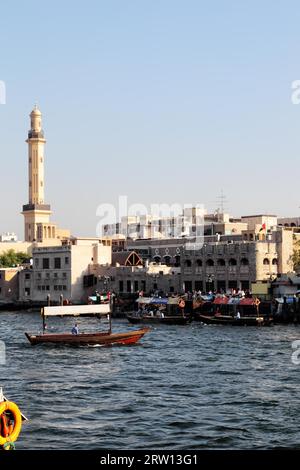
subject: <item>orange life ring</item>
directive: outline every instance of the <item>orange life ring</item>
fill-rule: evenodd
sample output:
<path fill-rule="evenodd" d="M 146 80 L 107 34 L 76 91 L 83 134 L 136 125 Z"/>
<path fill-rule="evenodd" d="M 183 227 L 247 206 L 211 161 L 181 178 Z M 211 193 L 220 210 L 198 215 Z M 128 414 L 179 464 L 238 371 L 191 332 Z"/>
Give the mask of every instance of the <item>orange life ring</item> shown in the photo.
<path fill-rule="evenodd" d="M 7 401 L 0 403 L 0 414 L 1 418 L 5 412 L 9 411 L 13 415 L 14 425 L 13 429 L 9 430 L 9 434 L 5 436 L 0 435 L 0 446 L 2 446 L 9 442 L 11 443 L 16 441 L 18 437 L 21 430 L 22 424 L 22 418 L 21 413 L 17 405 L 12 402 Z M 6 434 L 6 429 L 2 426 L 2 430 L 3 434 Z M 3 423 L 2 417 L 1 424 Z"/>

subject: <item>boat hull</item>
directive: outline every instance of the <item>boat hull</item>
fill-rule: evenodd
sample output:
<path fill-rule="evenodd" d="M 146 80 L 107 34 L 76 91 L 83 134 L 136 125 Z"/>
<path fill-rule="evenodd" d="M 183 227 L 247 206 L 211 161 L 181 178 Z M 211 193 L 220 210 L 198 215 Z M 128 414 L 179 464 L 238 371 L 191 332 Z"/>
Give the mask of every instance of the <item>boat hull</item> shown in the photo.
<path fill-rule="evenodd" d="M 266 322 L 263 318 L 259 317 L 246 317 L 236 318 L 221 316 L 209 316 L 199 315 L 199 320 L 207 324 L 229 325 L 234 326 L 260 326 L 270 324 L 269 321 L 267 324 Z"/>
<path fill-rule="evenodd" d="M 157 324 L 178 325 L 184 325 L 190 322 L 191 318 L 187 316 L 165 316 L 164 318 L 156 317 L 140 317 L 132 315 L 127 315 L 127 318 L 130 323 L 135 324 Z"/>
<path fill-rule="evenodd" d="M 127 332 L 110 334 L 108 333 L 84 333 L 76 335 L 70 334 L 54 334 L 32 335 L 25 333 L 25 334 L 31 345 L 51 343 L 52 344 L 61 344 L 84 345 L 101 345 L 105 346 L 122 345 L 128 345 L 137 343 L 146 333 L 150 331 L 150 328 L 143 328 L 143 329 Z"/>

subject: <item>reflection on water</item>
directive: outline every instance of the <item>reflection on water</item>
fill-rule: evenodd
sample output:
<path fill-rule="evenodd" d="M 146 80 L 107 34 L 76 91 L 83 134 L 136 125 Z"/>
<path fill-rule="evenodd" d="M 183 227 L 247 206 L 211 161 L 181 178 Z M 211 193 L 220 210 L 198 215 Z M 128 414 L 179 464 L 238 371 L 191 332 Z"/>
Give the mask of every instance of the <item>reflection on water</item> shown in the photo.
<path fill-rule="evenodd" d="M 291 362 L 291 342 L 300 338 L 300 329 L 293 326 L 276 326 L 269 328 L 206 326 L 195 324 L 184 326 L 158 326 L 142 339 L 139 345 L 128 347 L 102 348 L 97 347 L 39 346 L 32 347 L 25 338 L 24 331 L 37 331 L 40 327 L 40 315 L 31 313 L 0 313 L 0 339 L 6 342 L 7 365 L 0 365 L 0 385 L 4 387 L 7 396 L 16 401 L 30 420 L 23 428 L 17 447 L 21 449 L 83 449 L 210 449 L 300 447 L 300 433 L 299 429 L 300 407 L 299 381 L 300 369 Z M 114 322 L 114 331 L 132 328 L 124 320 Z M 64 330 L 69 331 L 74 321 L 70 319 L 62 319 Z M 81 330 L 86 329 L 87 319 L 79 321 Z"/>

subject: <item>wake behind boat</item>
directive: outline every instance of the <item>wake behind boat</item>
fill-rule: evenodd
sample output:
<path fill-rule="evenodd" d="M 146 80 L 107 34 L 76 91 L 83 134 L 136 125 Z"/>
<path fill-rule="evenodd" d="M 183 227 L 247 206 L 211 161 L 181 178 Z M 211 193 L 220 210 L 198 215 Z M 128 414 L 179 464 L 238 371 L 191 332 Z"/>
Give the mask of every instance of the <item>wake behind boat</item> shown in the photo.
<path fill-rule="evenodd" d="M 116 333 L 112 333 L 110 305 L 108 304 L 90 304 L 92 305 L 74 306 L 70 305 L 57 307 L 44 307 L 41 312 L 43 320 L 43 330 L 42 334 L 35 334 L 25 333 L 26 337 L 32 345 L 43 343 L 58 343 L 78 345 L 101 345 L 105 346 L 120 345 L 127 345 L 134 344 L 140 340 L 146 333 L 150 331 L 150 328 L 145 328 L 131 331 Z M 109 326 L 108 330 L 104 331 L 91 332 L 87 333 L 80 333 L 75 330 L 73 333 L 46 333 L 46 327 L 45 318 L 51 316 L 78 316 L 80 315 L 86 315 L 88 316 L 95 315 L 99 317 L 104 316 L 108 318 Z"/>

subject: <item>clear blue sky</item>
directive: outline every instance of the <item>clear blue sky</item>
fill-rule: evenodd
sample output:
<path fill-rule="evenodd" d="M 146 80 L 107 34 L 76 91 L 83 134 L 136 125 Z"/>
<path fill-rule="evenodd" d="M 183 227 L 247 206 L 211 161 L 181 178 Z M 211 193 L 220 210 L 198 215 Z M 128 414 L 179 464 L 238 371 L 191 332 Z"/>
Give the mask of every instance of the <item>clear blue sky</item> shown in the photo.
<path fill-rule="evenodd" d="M 300 107 L 291 103 L 291 82 L 300 78 L 300 4 L 296 1 L 260 1 L 140 0 L 21 2 L 13 0 L 1 4 L 0 19 L 0 79 L 5 81 L 7 89 L 7 105 L 0 105 L 0 144 L 1 166 L 0 199 L 0 231 L 12 230 L 23 236 L 22 204 L 27 202 L 27 149 L 24 141 L 29 127 L 29 114 L 36 101 L 42 110 L 47 141 L 46 154 L 46 199 L 54 211 L 53 220 L 80 235 L 94 235 L 97 222 L 96 209 L 101 202 L 115 202 L 119 194 L 127 194 L 131 203 L 204 203 L 210 211 L 216 207 L 215 201 L 222 188 L 228 199 L 227 209 L 234 215 L 267 212 L 295 216 L 300 214 L 299 175 L 300 131 Z"/>

